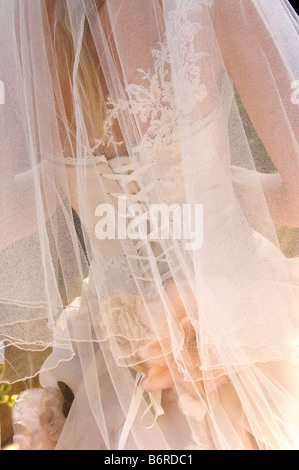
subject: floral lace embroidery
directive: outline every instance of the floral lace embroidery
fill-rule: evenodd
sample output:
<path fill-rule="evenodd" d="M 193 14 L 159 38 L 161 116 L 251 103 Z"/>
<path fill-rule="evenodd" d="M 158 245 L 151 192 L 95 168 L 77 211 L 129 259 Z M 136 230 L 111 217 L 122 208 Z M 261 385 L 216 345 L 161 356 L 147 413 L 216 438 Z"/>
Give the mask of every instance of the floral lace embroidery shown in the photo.
<path fill-rule="evenodd" d="M 189 113 L 193 110 L 197 103 L 202 101 L 207 95 L 207 88 L 202 82 L 201 76 L 200 59 L 206 56 L 206 52 L 194 52 L 194 41 L 197 34 L 203 27 L 198 23 L 187 18 L 197 12 L 203 12 L 204 7 L 211 7 L 214 0 L 176 0 L 176 8 L 169 13 L 167 23 L 167 36 L 164 41 L 157 44 L 157 48 L 152 50 L 152 55 L 155 60 L 153 74 L 139 69 L 144 81 L 148 82 L 148 86 L 129 84 L 126 88 L 128 100 L 119 99 L 114 105 L 116 110 L 128 110 L 131 115 L 138 116 L 141 122 L 148 124 L 148 129 L 142 138 L 140 144 L 140 150 L 150 157 L 169 145 L 169 141 L 177 130 L 178 120 L 173 82 L 170 75 L 175 75 L 175 81 L 181 85 L 177 88 L 182 96 L 184 105 L 184 114 Z M 175 67 L 176 73 L 170 71 L 170 58 Z"/>
<path fill-rule="evenodd" d="M 150 73 L 139 69 L 144 81 L 148 82 L 148 86 L 144 86 L 135 84 L 130 84 L 125 88 L 128 95 L 128 100 L 119 99 L 115 106 L 119 109 L 124 110 L 128 110 L 131 115 L 138 116 L 141 122 L 149 124 L 148 131 L 143 135 L 138 150 L 151 156 L 157 153 L 169 140 L 177 126 L 177 118 L 174 95 L 173 85 L 170 79 L 170 67 L 169 52 L 165 42 L 158 44 L 157 49 L 152 49 L 152 54 L 155 59 L 154 69 L 154 73 L 151 77 Z"/>
<path fill-rule="evenodd" d="M 168 14 L 167 29 L 168 32 L 167 39 L 172 52 L 172 63 L 176 71 L 175 76 L 176 83 L 180 86 L 176 87 L 180 99 L 184 104 L 184 109 L 180 110 L 184 118 L 194 109 L 197 104 L 204 100 L 207 95 L 207 90 L 206 85 L 202 83 L 201 74 L 200 60 L 207 55 L 205 52 L 195 52 L 194 47 L 196 36 L 202 28 L 201 24 L 190 19 L 197 13 L 202 13 L 205 7 L 211 7 L 214 0 L 176 0 L 176 8 Z"/>

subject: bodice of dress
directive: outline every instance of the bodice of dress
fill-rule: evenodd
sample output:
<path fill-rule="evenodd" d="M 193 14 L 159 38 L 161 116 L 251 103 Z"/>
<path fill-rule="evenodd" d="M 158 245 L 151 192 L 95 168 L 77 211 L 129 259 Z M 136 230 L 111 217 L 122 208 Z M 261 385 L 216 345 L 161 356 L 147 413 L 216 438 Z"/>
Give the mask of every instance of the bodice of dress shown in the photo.
<path fill-rule="evenodd" d="M 117 224 L 114 239 L 101 240 L 96 245 L 97 251 L 94 255 L 91 271 L 97 279 L 97 286 L 102 278 L 106 286 L 111 282 L 111 287 L 114 286 L 115 290 L 126 288 L 131 292 L 136 290 L 135 283 L 136 281 L 148 295 L 151 295 L 151 289 L 153 289 L 150 259 L 153 257 L 148 252 L 148 246 L 155 256 L 155 261 L 163 282 L 171 276 L 167 265 L 167 252 L 174 248 L 169 240 L 166 253 L 157 239 L 149 242 L 148 233 L 142 238 L 140 230 L 135 237 L 127 234 L 128 225 L 131 220 L 130 215 L 130 208 L 138 206 L 144 213 L 145 224 L 142 226 L 148 225 L 149 205 L 159 198 L 158 193 L 162 184 L 158 174 L 153 174 L 158 162 L 152 158 L 150 162 L 140 163 L 133 163 L 128 155 L 107 160 L 97 167 L 103 182 L 103 186 L 110 203 L 115 209 L 115 217 L 118 222 L 121 209 L 125 211 L 124 231 L 121 236 L 118 232 L 119 223 Z M 178 171 L 176 163 L 168 164 L 169 171 L 174 172 Z M 120 208 L 120 204 L 125 205 Z"/>
<path fill-rule="evenodd" d="M 99 380 L 106 371 L 101 349 L 105 352 L 106 344 L 102 343 L 107 332 L 102 320 L 107 315 L 112 315 L 105 301 L 113 299 L 117 292 L 126 291 L 130 301 L 130 294 L 134 295 L 141 291 L 150 299 L 154 298 L 157 276 L 163 283 L 181 270 L 180 258 L 175 255 L 181 251 L 180 240 L 153 240 L 127 237 L 110 239 L 98 239 L 96 235 L 97 216 L 96 209 L 100 204 L 109 203 L 117 210 L 119 198 L 125 198 L 127 207 L 131 204 L 142 204 L 147 214 L 150 204 L 177 204 L 181 205 L 190 201 L 202 203 L 205 209 L 204 226 L 210 236 L 203 241 L 205 243 L 200 265 L 213 274 L 217 271 L 218 283 L 222 283 L 221 272 L 228 268 L 224 265 L 219 265 L 219 261 L 213 250 L 217 246 L 217 256 L 224 247 L 230 249 L 230 242 L 225 236 L 225 229 L 229 231 L 234 217 L 238 217 L 238 208 L 229 179 L 230 167 L 230 151 L 228 139 L 227 120 L 222 116 L 220 108 L 188 128 L 184 136 L 175 130 L 163 145 L 155 152 L 149 152 L 145 141 L 131 150 L 129 155 L 107 159 L 103 154 L 86 160 L 66 159 L 63 164 L 70 167 L 82 165 L 91 168 L 93 173 L 98 179 L 97 189 L 88 195 L 88 202 L 91 206 L 91 216 L 85 219 L 84 204 L 79 215 L 92 242 L 92 257 L 89 275 L 82 288 L 82 296 L 66 309 L 61 318 L 61 338 L 68 334 L 68 330 L 79 342 L 84 339 L 84 330 L 70 331 L 80 318 L 85 322 L 90 317 L 96 340 L 102 345 L 96 351 L 103 371 L 98 371 Z M 60 364 L 52 374 L 42 374 L 42 384 L 55 386 L 57 380 L 65 381 L 77 396 L 82 385 L 79 358 L 75 355 L 72 361 Z M 198 407 L 196 417 L 203 448 L 213 449 L 214 447 L 205 417 L 206 411 L 203 403 L 190 403 L 190 420 L 194 409 Z M 125 445 L 128 434 L 123 430 L 130 427 L 130 418 L 134 420 L 143 396 L 135 397 L 135 391 L 132 400 L 133 411 L 129 415 L 129 419 L 113 424 L 114 428 L 116 446 Z M 58 363 L 61 352 L 58 346 L 50 357 L 48 363 Z M 110 316 L 111 339 L 115 331 L 117 337 L 117 326 Z M 164 403 L 167 419 L 171 413 L 172 404 Z M 250 230 L 250 246 L 258 245 Z M 125 313 L 121 309 L 128 306 L 124 304 L 116 306 L 117 313 Z M 182 413 L 177 407 L 174 413 L 176 419 Z M 223 247 L 218 243 L 221 238 L 226 240 Z M 140 383 L 136 388 L 136 393 L 141 393 Z M 188 444 L 192 443 L 191 436 L 187 436 Z M 117 365 L 131 366 L 120 361 Z M 126 317 L 122 326 L 126 328 Z M 229 285 L 230 293 L 235 291 Z M 228 303 L 236 300 L 229 298 Z M 114 353 L 114 358 L 118 360 L 118 356 Z M 234 244 L 233 249 L 239 248 Z"/>
<path fill-rule="evenodd" d="M 150 238 L 150 205 L 164 204 L 169 210 L 174 203 L 182 209 L 184 204 L 190 201 L 197 202 L 203 205 L 205 210 L 204 224 L 211 232 L 221 225 L 221 213 L 227 219 L 227 207 L 233 207 L 235 203 L 229 179 L 229 146 L 227 136 L 227 124 L 219 110 L 215 110 L 188 130 L 182 137 L 176 128 L 156 152 L 148 151 L 146 139 L 132 149 L 131 156 L 116 157 L 108 159 L 103 155 L 93 158 L 101 183 L 93 197 L 93 211 L 104 202 L 114 206 L 116 218 L 119 210 L 119 201 L 125 201 L 125 209 L 129 220 L 129 207 L 139 205 L 144 211 L 142 220 L 146 222 L 142 226 L 147 232 L 143 239 L 137 229 L 136 239 L 131 236 L 119 237 L 116 229 L 114 239 L 104 239 L 98 240 L 95 231 L 98 218 L 94 216 L 88 228 L 88 235 L 95 241 L 92 266 L 92 272 L 100 289 L 101 279 L 116 290 L 126 288 L 132 292 L 136 291 L 135 283 L 150 296 L 155 289 L 153 282 L 153 267 L 150 262 L 154 258 L 156 267 L 163 282 L 180 270 L 180 263 L 175 254 L 181 250 L 181 244 L 184 243 L 183 236 L 179 239 Z M 170 255 L 172 259 L 172 273 L 170 273 L 168 265 Z M 66 164 L 73 164 L 71 159 Z M 170 217 L 174 216 L 170 209 Z M 112 293 L 107 291 L 104 296 Z M 82 216 L 84 225 L 84 212 Z"/>

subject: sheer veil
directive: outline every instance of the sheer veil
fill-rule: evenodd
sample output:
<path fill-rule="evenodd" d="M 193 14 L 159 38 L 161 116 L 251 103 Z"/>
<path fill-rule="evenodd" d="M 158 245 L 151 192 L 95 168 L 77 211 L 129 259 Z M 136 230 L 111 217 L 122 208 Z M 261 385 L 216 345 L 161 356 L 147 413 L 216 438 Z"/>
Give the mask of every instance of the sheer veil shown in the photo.
<path fill-rule="evenodd" d="M 1 179 L 0 286 L 0 352 L 5 360 L 6 371 L 2 381 L 11 383 L 39 375 L 42 391 L 57 390 L 61 381 L 75 394 L 72 406 L 55 441 L 56 449 L 296 449 L 299 445 L 299 372 L 297 356 L 299 317 L 299 260 L 286 255 L 293 250 L 287 239 L 281 244 L 280 230 L 285 227 L 299 228 L 298 93 L 298 18 L 286 0 L 0 0 L 0 91 L 0 175 Z M 15 405 L 15 422 L 21 419 L 20 407 Z"/>

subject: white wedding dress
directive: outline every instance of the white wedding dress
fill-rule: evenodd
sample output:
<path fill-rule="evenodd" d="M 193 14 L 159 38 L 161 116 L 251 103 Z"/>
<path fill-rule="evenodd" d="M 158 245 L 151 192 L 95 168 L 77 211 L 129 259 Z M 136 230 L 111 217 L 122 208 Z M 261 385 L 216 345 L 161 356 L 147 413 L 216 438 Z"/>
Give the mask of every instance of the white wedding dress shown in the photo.
<path fill-rule="evenodd" d="M 122 384 L 131 384 L 132 401 L 125 417 L 110 374 L 111 362 L 111 346 L 105 337 L 110 335 L 105 329 L 105 317 L 111 318 L 115 336 L 127 327 L 122 324 L 128 322 L 138 326 L 138 310 L 135 305 L 136 289 L 131 272 L 142 281 L 149 299 L 155 299 L 150 274 L 150 257 L 146 257 L 145 241 L 138 240 L 97 240 L 99 250 L 91 264 L 89 277 L 84 280 L 81 296 L 77 298 L 63 312 L 57 326 L 57 344 L 41 370 L 40 379 L 43 389 L 55 390 L 59 381 L 65 384 L 74 392 L 74 401 L 65 424 L 61 413 L 58 420 L 62 431 L 54 447 L 59 450 L 85 449 L 126 449 L 133 450 L 142 449 L 213 450 L 225 448 L 225 444 L 219 441 L 209 413 L 209 400 L 201 399 L 196 400 L 188 391 L 179 398 L 173 388 L 163 392 L 159 402 L 152 394 L 143 391 L 139 381 L 134 381 L 133 369 L 127 369 L 122 361 L 113 365 Z M 184 178 L 178 140 L 175 134 L 170 137 L 168 147 L 148 163 L 146 148 L 138 147 L 138 163 L 133 165 L 129 156 L 108 159 L 102 155 L 94 158 L 106 192 L 113 195 L 117 202 L 119 196 L 125 196 L 128 205 L 144 200 L 144 194 L 149 197 L 151 204 L 157 204 L 161 201 L 166 204 L 184 204 Z M 219 233 L 218 227 L 239 216 L 240 208 L 221 171 L 213 171 L 211 176 L 211 168 L 218 168 L 230 155 L 226 136 L 228 123 L 223 121 L 223 117 L 213 113 L 202 122 L 202 129 L 190 129 L 190 146 L 196 146 L 197 135 L 203 144 L 205 136 L 208 144 L 210 134 L 218 136 L 217 150 L 201 156 L 199 165 L 197 160 L 189 171 L 197 171 L 198 182 L 204 189 L 202 202 L 207 211 L 204 222 L 210 233 Z M 218 389 L 216 412 L 227 415 L 225 424 L 231 446 L 235 450 L 250 450 L 259 448 L 249 431 L 250 427 L 232 384 L 225 379 Z M 240 240 L 240 247 L 234 243 L 233 249 L 242 254 L 241 261 L 245 262 L 244 247 L 248 264 L 254 255 L 254 261 L 267 265 L 273 279 L 280 283 L 281 274 L 275 265 L 282 256 L 274 245 L 256 231 L 249 229 L 245 247 L 244 240 Z M 238 302 L 241 296 L 237 285 L 232 285 L 221 272 L 218 265 L 216 274 L 213 267 L 213 251 L 214 242 L 212 237 L 205 241 L 205 247 L 212 246 L 207 259 L 202 260 L 210 274 L 209 278 L 211 285 L 222 291 L 235 292 L 236 298 L 226 298 L 227 302 Z M 172 272 L 180 272 L 180 262 L 169 271 L 165 251 L 174 249 L 172 241 L 164 252 L 156 250 L 155 243 L 151 241 L 163 283 L 172 278 Z M 35 404 L 27 409 L 21 398 L 13 412 L 16 431 L 23 426 L 33 413 L 41 414 L 44 404 L 38 411 Z M 34 428 L 25 441 L 16 434 L 15 442 L 29 448 L 35 443 L 36 448 L 42 448 L 49 443 L 40 427 Z M 92 329 L 102 315 L 104 319 L 100 324 L 104 330 L 94 332 L 97 338 L 104 336 L 99 345 L 80 344 L 80 340 L 86 337 L 86 330 Z M 299 301 L 299 279 L 297 263 L 289 260 L 289 273 L 293 279 L 296 296 Z M 69 351 L 64 349 L 64 343 L 69 340 L 70 330 L 74 343 L 74 357 L 68 361 Z M 109 303 L 103 294 L 108 279 L 116 291 Z M 86 390 L 85 374 L 98 377 L 94 390 Z M 254 287 L 249 285 L 242 300 L 245 304 L 251 300 Z M 131 256 L 124 255 L 121 243 L 128 244 Z M 264 301 L 264 289 L 259 282 L 260 292 L 259 305 Z M 296 388 L 299 384 L 299 375 L 295 371 L 292 380 Z M 95 350 L 95 360 L 90 364 L 89 347 Z M 71 166 L 78 164 L 75 159 L 66 159 L 65 164 Z M 97 193 L 95 203 L 100 204 L 106 200 Z M 152 424 L 146 425 L 146 412 L 151 416 Z M 223 81 L 221 85 L 223 96 L 227 96 L 223 89 L 227 84 Z M 223 162 L 216 161 L 216 155 L 221 155 Z M 228 164 L 222 171 L 231 171 Z M 290 344 L 296 339 L 290 335 Z M 71 331 L 78 322 L 77 330 Z M 138 436 L 142 436 L 140 444 Z"/>
<path fill-rule="evenodd" d="M 299 448 L 299 367 L 294 353 L 299 336 L 299 260 L 284 258 L 277 239 L 274 205 L 290 224 L 297 225 L 298 142 L 295 130 L 299 107 L 292 104 L 285 84 L 295 80 L 299 62 L 294 52 L 298 41 L 298 22 L 286 1 L 254 0 L 246 2 L 213 0 L 109 0 L 105 2 L 89 0 L 57 0 L 55 10 L 50 11 L 51 2 L 4 0 L 0 9 L 0 38 L 6 40 L 11 67 L 0 57 L 0 70 L 7 85 L 7 112 L 3 117 L 2 146 L 4 237 L 0 239 L 4 252 L 9 243 L 10 266 L 5 266 L 0 282 L 1 322 L 0 338 L 5 346 L 25 350 L 22 359 L 6 366 L 11 382 L 39 374 L 41 388 L 27 390 L 20 395 L 12 411 L 14 438 L 20 449 L 97 450 L 287 450 Z M 177 223 L 175 208 L 202 206 L 201 229 L 190 220 L 180 236 L 150 238 L 151 206 L 162 204 Z M 244 127 L 251 119 L 239 116 L 243 102 L 281 174 L 262 175 L 255 169 L 254 158 Z M 117 216 L 117 227 L 124 227 L 118 204 L 126 202 L 126 221 L 133 231 L 110 239 L 101 236 L 111 231 L 103 216 L 105 210 Z M 94 124 L 92 108 L 103 109 L 104 138 L 90 142 Z M 102 100 L 99 106 L 92 86 L 87 80 L 92 64 L 101 80 Z M 38 352 L 51 347 L 51 352 L 42 365 L 38 364 Z M 72 210 L 76 211 L 82 225 L 82 248 Z M 200 244 L 196 249 L 185 249 L 192 233 Z M 62 385 L 71 391 L 71 404 L 60 391 Z M 14 28 L 11 33 L 1 16 L 3 11 Z M 69 93 L 72 98 L 72 114 L 64 99 Z M 289 212 L 287 193 L 295 199 Z M 239 88 L 242 104 L 237 100 L 235 87 Z M 18 168 L 26 156 L 25 172 Z M 66 62 L 59 68 L 60 51 Z M 58 25 L 67 25 L 63 36 Z M 80 289 L 75 288 L 74 278 L 79 279 Z"/>

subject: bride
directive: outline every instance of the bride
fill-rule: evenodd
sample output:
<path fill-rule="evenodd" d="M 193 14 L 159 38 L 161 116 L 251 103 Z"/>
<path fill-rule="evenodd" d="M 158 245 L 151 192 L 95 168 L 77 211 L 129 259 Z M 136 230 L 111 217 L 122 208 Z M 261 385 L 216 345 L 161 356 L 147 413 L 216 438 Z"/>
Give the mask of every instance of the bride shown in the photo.
<path fill-rule="evenodd" d="M 12 410 L 15 443 L 22 449 L 239 450 L 291 450 L 299 447 L 299 370 L 297 357 L 299 317 L 299 264 L 297 259 L 284 257 L 278 240 L 277 227 L 299 227 L 298 100 L 298 18 L 287 0 L 77 0 L 2 0 L 0 7 L 1 40 L 0 78 L 5 88 L 5 103 L 1 109 L 1 230 L 0 337 L 6 369 L 5 382 L 15 382 L 38 375 L 41 387 L 22 391 Z M 193 235 L 200 243 L 189 243 Z"/>

